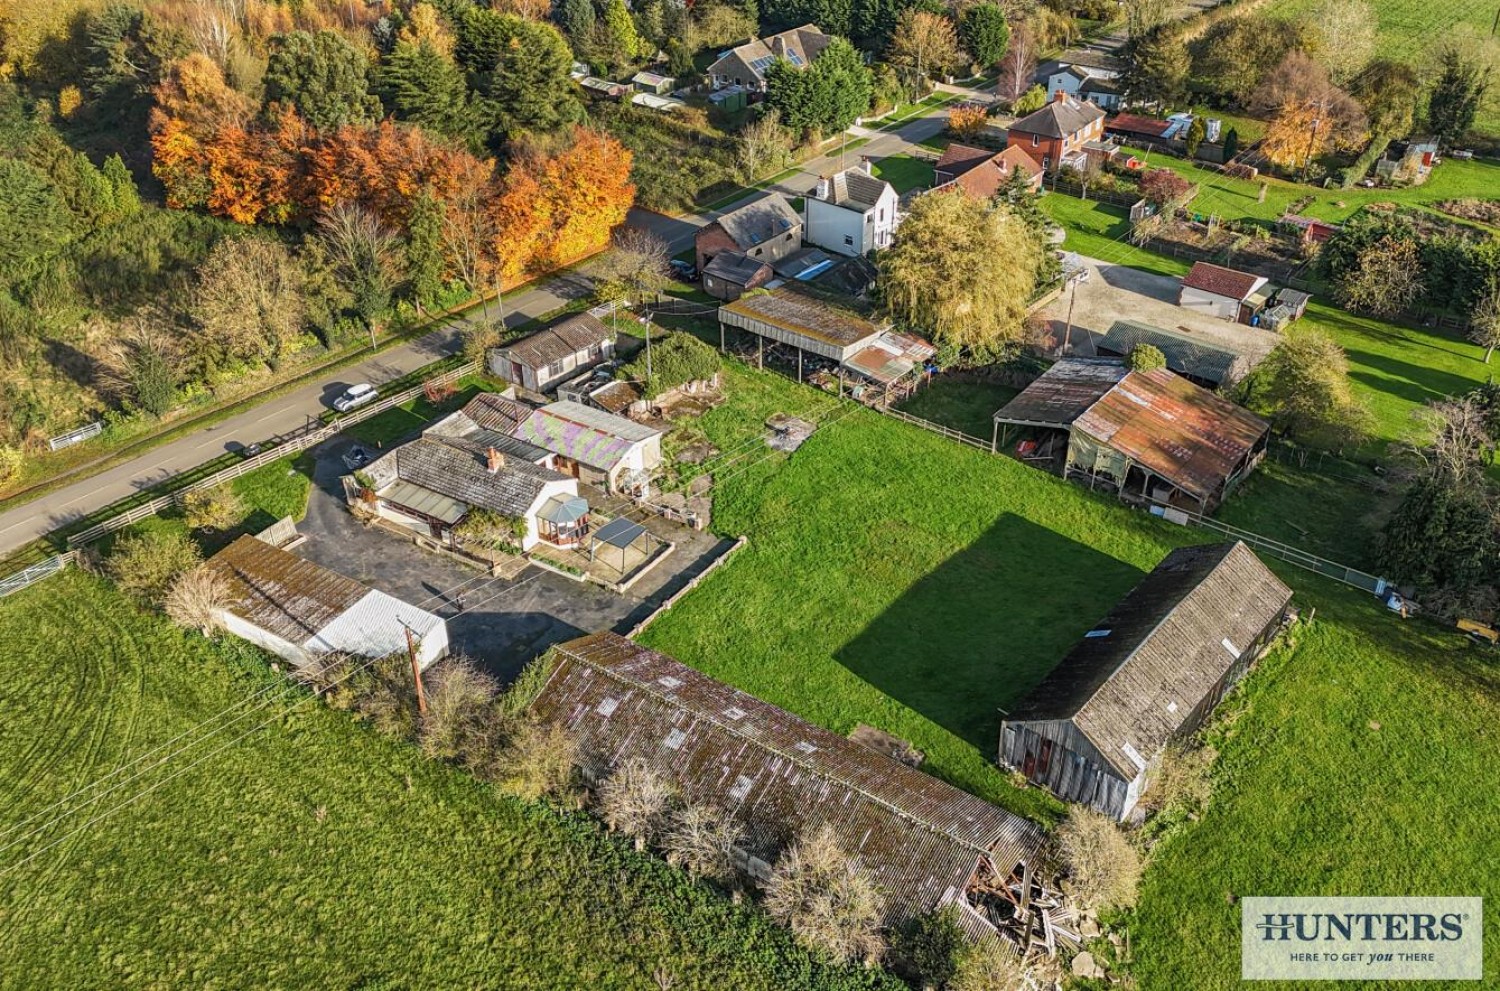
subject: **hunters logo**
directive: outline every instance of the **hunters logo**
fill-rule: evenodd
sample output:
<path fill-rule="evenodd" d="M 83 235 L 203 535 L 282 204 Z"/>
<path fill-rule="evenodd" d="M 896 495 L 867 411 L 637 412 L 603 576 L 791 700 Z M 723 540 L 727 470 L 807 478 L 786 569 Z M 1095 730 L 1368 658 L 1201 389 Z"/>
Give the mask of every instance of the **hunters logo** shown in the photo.
<path fill-rule="evenodd" d="M 1482 898 L 1276 898 L 1250 897 L 1242 900 L 1242 977 L 1246 979 L 1361 980 L 1482 980 Z"/>

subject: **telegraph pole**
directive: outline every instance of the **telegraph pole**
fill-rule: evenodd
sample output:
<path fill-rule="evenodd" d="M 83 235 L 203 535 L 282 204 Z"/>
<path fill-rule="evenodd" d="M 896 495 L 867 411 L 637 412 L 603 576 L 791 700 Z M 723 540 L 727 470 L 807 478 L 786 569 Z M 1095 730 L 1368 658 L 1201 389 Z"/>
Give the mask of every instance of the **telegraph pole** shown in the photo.
<path fill-rule="evenodd" d="M 417 655 L 412 634 L 411 628 L 402 622 L 409 657 L 412 668 L 419 715 L 426 716 L 427 708 L 420 666 Z"/>

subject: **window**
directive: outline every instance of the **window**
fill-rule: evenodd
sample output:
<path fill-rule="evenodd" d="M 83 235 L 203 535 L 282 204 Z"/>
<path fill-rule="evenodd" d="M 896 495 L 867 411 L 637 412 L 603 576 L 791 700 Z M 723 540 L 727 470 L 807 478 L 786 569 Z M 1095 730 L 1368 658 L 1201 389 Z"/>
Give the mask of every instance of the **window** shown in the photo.
<path fill-rule="evenodd" d="M 877 221 L 884 221 L 884 211 L 882 207 L 877 212 Z"/>
<path fill-rule="evenodd" d="M 852 247 L 854 244 L 854 240 L 852 235 L 845 234 L 843 238 L 844 244 Z"/>
<path fill-rule="evenodd" d="M 1039 135 L 1033 134 L 1032 137 L 1032 147 L 1039 147 L 1040 139 Z"/>
<path fill-rule="evenodd" d="M 1050 168 L 1050 155 L 1045 155 L 1047 156 L 1043 156 L 1042 164 L 1044 169 Z"/>

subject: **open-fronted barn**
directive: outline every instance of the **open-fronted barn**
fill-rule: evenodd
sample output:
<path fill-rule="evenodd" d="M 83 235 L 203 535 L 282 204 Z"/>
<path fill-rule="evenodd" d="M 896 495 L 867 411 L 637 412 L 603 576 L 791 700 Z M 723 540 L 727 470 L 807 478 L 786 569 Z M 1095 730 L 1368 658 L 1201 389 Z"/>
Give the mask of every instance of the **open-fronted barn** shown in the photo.
<path fill-rule="evenodd" d="M 839 736 L 616 634 L 600 633 L 557 646 L 556 664 L 532 708 L 541 719 L 567 727 L 577 738 L 588 778 L 602 779 L 628 759 L 640 758 L 674 783 L 687 801 L 713 804 L 739 819 L 746 829 L 741 865 L 752 877 L 766 879 L 777 856 L 800 835 L 827 825 L 886 894 L 886 923 L 894 925 L 951 903 L 971 934 L 992 931 L 1004 910 L 978 892 L 1031 872 L 1044 839 L 1036 825 L 878 752 Z"/>
<path fill-rule="evenodd" d="M 1119 819 L 1127 817 L 1145 790 L 1147 766 L 1172 737 L 1195 730 L 1258 657 L 1282 625 L 1292 593 L 1242 541 L 1176 549 L 1118 603 L 1002 721 L 999 761 L 1068 801 L 1088 805 Z"/>

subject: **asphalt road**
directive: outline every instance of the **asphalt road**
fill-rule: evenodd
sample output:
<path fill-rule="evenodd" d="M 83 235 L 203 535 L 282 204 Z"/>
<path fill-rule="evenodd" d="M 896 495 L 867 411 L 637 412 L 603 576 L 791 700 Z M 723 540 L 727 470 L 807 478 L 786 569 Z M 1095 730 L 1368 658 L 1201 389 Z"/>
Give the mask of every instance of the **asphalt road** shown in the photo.
<path fill-rule="evenodd" d="M 0 555 L 12 552 L 57 528 L 223 454 L 296 430 L 329 408 L 329 403 L 350 385 L 367 381 L 377 387 L 460 349 L 463 317 L 412 342 L 398 346 L 204 429 L 152 449 L 138 457 L 0 513 Z M 592 291 L 587 264 L 506 299 L 507 323 L 515 324 L 536 318 Z M 943 115 L 916 119 L 897 131 L 876 133 L 868 143 L 849 156 L 851 165 L 861 156 L 882 157 L 913 151 L 917 142 L 943 130 Z M 641 209 L 632 209 L 626 225 L 643 227 L 664 237 L 674 255 L 691 246 L 694 231 L 718 214 L 671 217 Z M 815 183 L 818 173 L 837 168 L 838 153 L 807 163 L 796 176 L 775 187 L 795 196 L 805 195 Z M 726 207 L 726 211 L 763 193 L 755 192 Z"/>

